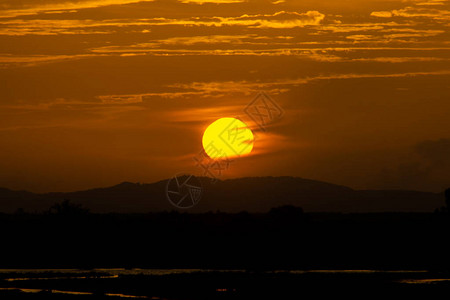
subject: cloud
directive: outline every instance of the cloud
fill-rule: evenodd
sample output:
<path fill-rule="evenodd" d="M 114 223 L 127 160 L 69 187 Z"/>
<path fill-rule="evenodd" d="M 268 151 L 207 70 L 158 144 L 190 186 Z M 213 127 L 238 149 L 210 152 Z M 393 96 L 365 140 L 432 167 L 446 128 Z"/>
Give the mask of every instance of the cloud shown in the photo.
<path fill-rule="evenodd" d="M 324 31 L 330 31 L 334 33 L 351 32 L 375 31 L 381 30 L 387 27 L 391 28 L 392 27 L 402 27 L 408 24 L 402 24 L 395 22 L 377 22 L 375 23 L 350 23 L 332 24 L 328 24 L 320 26 L 317 30 Z"/>
<path fill-rule="evenodd" d="M 375 11 L 370 14 L 370 15 L 376 17 L 389 18 L 393 16 L 393 13 L 389 11 Z"/>
<path fill-rule="evenodd" d="M 8 3 L 4 3 L 0 8 L 3 8 L 2 14 L 0 18 L 8 18 L 27 15 L 33 15 L 41 13 L 57 12 L 58 13 L 71 11 L 75 11 L 81 9 L 94 8 L 115 5 L 120 5 L 144 2 L 152 2 L 155 0 L 89 0 L 69 1 L 65 0 L 47 1 L 40 1 L 12 1 Z"/>
<path fill-rule="evenodd" d="M 5 68 L 17 66 L 25 66 L 27 67 L 32 66 L 49 63 L 73 60 L 83 59 L 101 56 L 105 56 L 101 54 L 78 54 L 76 55 L 30 55 L 26 56 L 20 55 L 0 55 L 0 68 Z"/>
<path fill-rule="evenodd" d="M 69 34 L 104 34 L 111 33 L 120 28 L 128 26 L 139 26 L 148 25 L 148 23 L 143 21 L 122 19 L 123 20 L 79 20 L 59 19 L 51 20 L 41 19 L 25 20 L 18 19 L 14 20 L 0 21 L 0 25 L 4 25 L 0 29 L 0 35 L 10 35 L 14 36 L 29 35 L 46 35 Z"/>
<path fill-rule="evenodd" d="M 441 139 L 437 140 L 430 140 L 424 141 L 419 143 L 414 146 L 415 151 L 423 158 L 435 166 L 450 166 L 450 139 Z"/>
<path fill-rule="evenodd" d="M 416 0 L 416 1 L 415 5 L 422 6 L 438 6 L 445 5 L 445 2 L 449 1 L 447 0 L 428 0 L 424 1 L 420 0 Z"/>
<path fill-rule="evenodd" d="M 98 96 L 98 98 L 105 104 L 129 104 L 142 103 L 143 101 L 143 95 L 118 95 Z"/>
<path fill-rule="evenodd" d="M 431 8 L 406 7 L 406 8 L 396 10 L 386 11 L 375 11 L 371 13 L 371 16 L 377 17 L 388 18 L 394 17 L 415 18 L 427 18 L 432 19 L 436 21 L 446 21 L 450 20 L 450 10 L 442 10 Z"/>
<path fill-rule="evenodd" d="M 294 38 L 289 36 L 278 36 L 272 37 L 266 36 L 262 36 L 255 34 L 248 34 L 244 35 L 210 35 L 194 36 L 172 37 L 165 39 L 154 40 L 148 43 L 142 43 L 131 46 L 137 48 L 155 48 L 168 45 L 189 46 L 202 44 L 213 45 L 211 44 L 242 45 L 254 45 L 269 44 L 284 42 L 289 39 Z"/>
<path fill-rule="evenodd" d="M 362 40 L 370 40 L 374 38 L 372 35 L 350 35 L 345 37 L 348 39 L 357 40 L 359 41 Z"/>
<path fill-rule="evenodd" d="M 231 93 L 235 92 L 240 93 L 251 93 L 263 89 L 267 89 L 285 86 L 293 86 L 301 84 L 306 84 L 313 81 L 322 80 L 334 80 L 353 79 L 376 78 L 397 78 L 423 76 L 435 76 L 450 75 L 450 70 L 442 70 L 444 71 L 421 72 L 394 73 L 388 74 L 343 74 L 321 75 L 302 78 L 280 80 L 265 82 L 232 81 L 220 82 L 195 82 L 188 84 L 182 84 L 172 85 L 176 87 L 198 91 L 201 91 L 207 94 L 229 91 Z"/>
<path fill-rule="evenodd" d="M 189 25 L 200 26 L 244 26 L 252 28 L 290 28 L 301 27 L 311 25 L 319 25 L 325 17 L 325 15 L 317 11 L 308 11 L 304 13 L 280 11 L 272 14 L 254 14 L 252 15 L 246 14 L 236 17 L 221 17 L 217 16 L 213 17 L 194 17 L 181 19 L 159 18 L 147 19 L 148 25 L 181 25 L 185 26 Z"/>
<path fill-rule="evenodd" d="M 378 78 L 399 78 L 423 76 L 445 76 L 450 75 L 450 70 L 442 71 L 420 72 L 395 73 L 387 74 L 340 74 L 322 75 L 300 78 L 269 81 L 264 82 L 244 81 L 222 81 L 202 82 L 180 83 L 170 85 L 166 87 L 177 91 L 155 92 L 143 93 L 127 95 L 107 95 L 97 96 L 105 103 L 109 103 L 120 102 L 122 98 L 126 104 L 129 99 L 139 99 L 139 101 L 145 101 L 145 97 L 149 99 L 153 97 L 168 98 L 183 98 L 188 96 L 207 97 L 222 97 L 233 94 L 239 94 L 250 95 L 263 90 L 270 94 L 279 94 L 289 91 L 292 86 L 307 84 L 314 81 L 329 80 L 363 79 Z"/>
<path fill-rule="evenodd" d="M 432 57 L 377 57 L 373 58 L 363 58 L 351 59 L 351 61 L 368 62 L 392 63 L 398 63 L 417 62 L 421 62 L 442 61 L 449 61 L 450 59 L 446 58 Z"/>
<path fill-rule="evenodd" d="M 448 60 L 447 56 L 408 56 L 398 57 L 396 52 L 413 51 L 433 51 L 448 50 L 448 48 L 438 47 L 346 47 L 300 48 L 245 49 L 233 48 L 235 49 L 220 49 L 216 48 L 201 49 L 169 48 L 165 47 L 159 48 L 155 48 L 161 46 L 180 46 L 186 43 L 189 45 L 212 45 L 217 42 L 218 44 L 222 45 L 217 35 L 213 37 L 200 37 L 191 39 L 183 37 L 179 38 L 177 37 L 161 40 L 161 43 L 154 42 L 125 46 L 107 46 L 91 49 L 88 54 L 57 55 L 18 55 L 6 54 L 0 55 L 0 68 L 23 67 L 27 67 L 51 63 L 55 63 L 73 60 L 90 59 L 98 57 L 104 57 L 119 56 L 124 58 L 136 56 L 228 56 L 234 55 L 239 56 L 295 56 L 301 59 L 322 62 L 368 62 L 393 63 L 437 61 L 444 61 Z M 238 41 L 235 45 L 265 45 L 265 42 L 259 44 L 251 40 L 245 40 L 248 36 L 228 36 L 229 40 Z M 393 56 L 387 56 L 373 57 L 380 50 L 393 52 Z M 374 53 L 369 57 L 365 57 L 368 51 Z M 361 53 L 356 58 L 350 53 Z M 269 38 L 272 47 L 278 42 L 273 42 Z M 355 39 L 360 43 L 367 40 L 359 39 Z M 224 47 L 228 47 L 229 43 L 225 43 Z M 283 40 L 288 37 L 279 37 Z"/>
<path fill-rule="evenodd" d="M 450 138 L 443 138 L 436 140 L 428 140 L 419 142 L 412 147 L 412 153 L 405 153 L 405 157 L 402 162 L 395 166 L 395 165 L 388 168 L 384 168 L 378 177 L 379 184 L 384 188 L 408 188 L 414 190 L 427 190 L 440 192 L 449 187 L 448 172 L 450 165 Z"/>
<path fill-rule="evenodd" d="M 179 0 L 179 2 L 184 3 L 189 3 L 200 4 L 211 3 L 218 4 L 222 4 L 239 3 L 246 2 L 249 0 Z"/>
<path fill-rule="evenodd" d="M 304 13 L 280 11 L 272 14 L 261 14 L 249 15 L 245 14 L 237 17 L 201 17 L 179 18 L 166 18 L 162 17 L 143 19 L 106 19 L 102 20 L 82 19 L 39 19 L 25 20 L 17 19 L 0 21 L 0 35 L 45 35 L 68 34 L 87 34 L 112 33 L 127 27 L 136 30 L 136 26 L 143 26 L 146 31 L 151 26 L 206 26 L 211 27 L 236 26 L 240 26 L 252 28 L 291 28 L 315 25 L 319 25 L 326 16 L 317 11 L 308 11 Z"/>
<path fill-rule="evenodd" d="M 153 40 L 148 42 L 129 45 L 113 46 L 106 46 L 90 49 L 91 52 L 98 53 L 141 53 L 153 55 L 248 55 L 292 55 L 296 54 L 301 55 L 296 49 L 285 48 L 277 49 L 271 47 L 280 46 L 288 46 L 292 44 L 293 36 L 266 36 L 254 34 L 247 34 L 245 35 L 215 35 L 193 36 L 171 37 L 164 39 Z M 260 46 L 255 49 L 250 49 L 246 46 Z"/>
<path fill-rule="evenodd" d="M 305 13 L 291 12 L 282 11 L 272 14 L 243 15 L 240 17 L 228 20 L 231 23 L 239 23 L 246 24 L 251 27 L 268 28 L 289 28 L 300 27 L 310 25 L 318 25 L 325 19 L 325 15 L 317 11 L 308 11 Z"/>

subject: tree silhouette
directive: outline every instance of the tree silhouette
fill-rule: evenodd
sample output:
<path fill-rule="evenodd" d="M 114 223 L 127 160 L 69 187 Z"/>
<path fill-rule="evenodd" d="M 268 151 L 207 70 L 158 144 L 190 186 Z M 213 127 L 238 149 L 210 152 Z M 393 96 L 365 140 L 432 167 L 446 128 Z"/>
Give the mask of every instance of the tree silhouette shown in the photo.
<path fill-rule="evenodd" d="M 64 201 L 60 203 L 56 203 L 51 207 L 50 208 L 48 212 L 50 214 L 54 214 L 62 216 L 76 216 L 85 215 L 89 213 L 89 209 L 83 208 L 81 204 L 77 204 L 70 202 L 69 198 L 64 200 Z"/>
<path fill-rule="evenodd" d="M 448 212 L 449 210 L 450 212 L 450 188 L 449 188 L 445 190 L 445 196 L 446 200 L 445 200 Z"/>

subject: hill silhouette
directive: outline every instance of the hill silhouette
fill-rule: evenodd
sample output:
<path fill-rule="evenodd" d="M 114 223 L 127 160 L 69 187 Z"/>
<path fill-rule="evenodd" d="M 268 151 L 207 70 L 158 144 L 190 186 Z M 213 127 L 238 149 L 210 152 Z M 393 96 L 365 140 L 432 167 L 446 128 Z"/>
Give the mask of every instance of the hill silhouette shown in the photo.
<path fill-rule="evenodd" d="M 213 182 L 208 178 L 202 177 L 203 196 L 199 203 L 187 211 L 195 213 L 211 211 L 236 212 L 244 211 L 253 212 L 266 212 L 274 207 L 285 205 L 294 205 L 302 208 L 307 212 L 431 212 L 438 207 L 442 206 L 444 194 L 427 192 L 398 190 L 354 190 L 348 187 L 312 180 L 295 177 L 254 177 L 231 179 Z M 40 194 L 24 191 L 14 191 L 0 187 L 0 212 L 11 213 L 21 208 L 29 212 L 40 212 L 46 210 L 55 203 L 68 199 L 75 203 L 79 203 L 94 213 L 106 213 L 110 212 L 127 213 L 156 212 L 176 209 L 167 201 L 165 190 L 168 179 L 158 182 L 147 184 L 124 182 L 110 187 L 90 189 L 85 191 L 48 193 Z"/>

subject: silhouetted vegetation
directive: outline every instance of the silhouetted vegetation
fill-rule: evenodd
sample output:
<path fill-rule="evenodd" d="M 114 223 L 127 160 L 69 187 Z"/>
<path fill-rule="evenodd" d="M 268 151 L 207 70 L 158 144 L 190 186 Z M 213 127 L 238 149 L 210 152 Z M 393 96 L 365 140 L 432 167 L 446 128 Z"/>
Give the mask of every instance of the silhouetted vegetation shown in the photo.
<path fill-rule="evenodd" d="M 435 214 L 445 218 L 450 218 L 450 188 L 449 188 L 444 191 L 445 201 L 445 205 L 435 209 Z"/>
<path fill-rule="evenodd" d="M 445 199 L 446 197 L 445 201 L 446 205 L 448 211 L 450 211 L 450 188 L 449 188 L 445 190 Z"/>
<path fill-rule="evenodd" d="M 55 204 L 44 214 L 21 213 L 17 214 L 0 214 L 0 225 L 3 230 L 2 238 L 3 254 L 1 264 L 2 268 L 59 267 L 69 268 L 118 267 L 176 268 L 222 268 L 259 270 L 274 269 L 344 268 L 377 269 L 449 269 L 450 265 L 447 259 L 450 249 L 447 238 L 450 222 L 439 214 L 427 213 L 379 213 L 357 214 L 323 213 L 304 213 L 300 207 L 282 206 L 274 208 L 266 213 L 249 213 L 244 211 L 239 213 L 212 212 L 197 214 L 175 211 L 135 214 L 91 214 L 84 208 L 69 201 Z"/>
<path fill-rule="evenodd" d="M 60 203 L 56 203 L 52 206 L 50 208 L 46 213 L 49 214 L 63 216 L 67 217 L 82 216 L 86 215 L 89 213 L 89 209 L 85 208 L 80 204 L 76 204 L 71 202 L 67 199 L 64 200 L 64 201 Z"/>

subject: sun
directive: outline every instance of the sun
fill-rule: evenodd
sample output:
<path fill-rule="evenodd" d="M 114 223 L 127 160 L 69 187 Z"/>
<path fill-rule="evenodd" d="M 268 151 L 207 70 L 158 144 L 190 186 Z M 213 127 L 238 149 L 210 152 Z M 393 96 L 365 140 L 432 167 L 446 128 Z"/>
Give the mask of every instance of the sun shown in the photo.
<path fill-rule="evenodd" d="M 215 159 L 236 157 L 249 154 L 253 150 L 254 136 L 250 128 L 245 123 L 238 119 L 226 117 L 227 118 L 221 118 L 210 124 L 204 132 L 202 142 L 203 147 L 207 155 L 211 158 Z"/>

